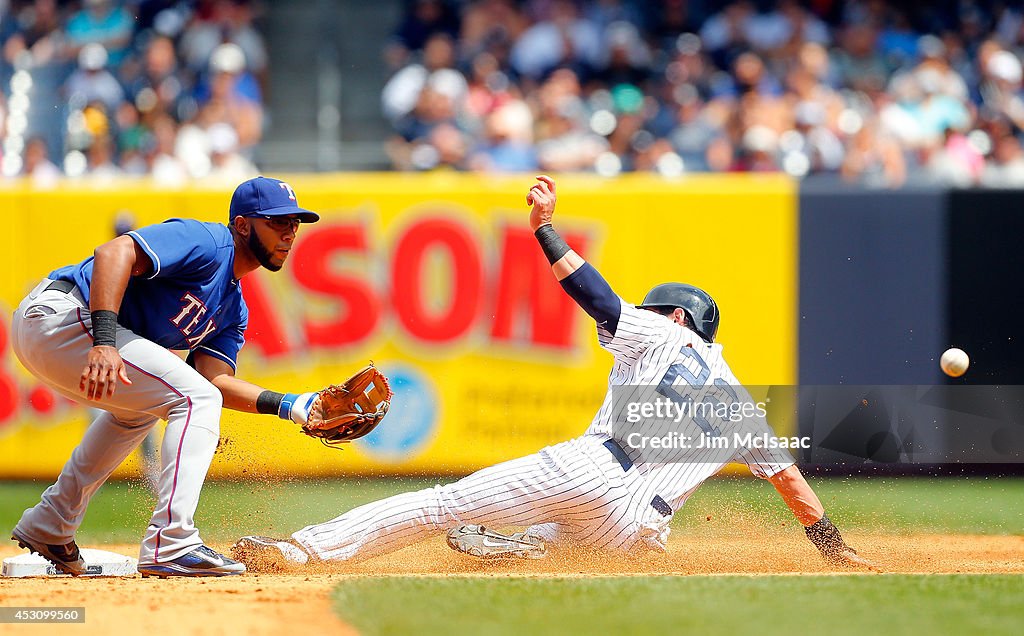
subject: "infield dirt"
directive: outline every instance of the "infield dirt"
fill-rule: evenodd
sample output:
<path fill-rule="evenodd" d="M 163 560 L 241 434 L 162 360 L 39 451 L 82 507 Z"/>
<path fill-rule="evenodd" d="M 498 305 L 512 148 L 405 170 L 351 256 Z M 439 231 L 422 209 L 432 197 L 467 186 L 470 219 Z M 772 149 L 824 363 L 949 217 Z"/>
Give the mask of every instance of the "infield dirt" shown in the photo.
<path fill-rule="evenodd" d="M 280 573 L 248 573 L 243 576 L 197 579 L 161 579 L 135 577 L 96 579 L 47 578 L 0 579 L 0 606 L 85 606 L 87 625 L 62 626 L 60 632 L 176 634 L 251 634 L 280 636 L 285 633 L 355 633 L 331 611 L 330 591 L 339 581 L 356 576 L 560 576 L 782 574 L 877 574 L 847 570 L 838 571 L 825 565 L 806 541 L 787 532 L 785 536 L 751 537 L 672 536 L 669 553 L 626 560 L 593 553 L 556 553 L 540 561 L 482 562 L 450 552 L 440 539 L 433 539 L 390 555 L 354 565 L 328 564 L 307 571 Z M 885 573 L 947 574 L 952 573 L 1024 573 L 1024 537 L 977 535 L 871 535 L 850 533 L 847 540 L 860 549 L 861 554 L 880 563 Z M 0 633 L 53 633 L 31 625 L 0 625 Z M 92 546 L 130 555 L 137 551 L 134 545 Z M 20 553 L 13 545 L 0 548 L 0 559 Z"/>

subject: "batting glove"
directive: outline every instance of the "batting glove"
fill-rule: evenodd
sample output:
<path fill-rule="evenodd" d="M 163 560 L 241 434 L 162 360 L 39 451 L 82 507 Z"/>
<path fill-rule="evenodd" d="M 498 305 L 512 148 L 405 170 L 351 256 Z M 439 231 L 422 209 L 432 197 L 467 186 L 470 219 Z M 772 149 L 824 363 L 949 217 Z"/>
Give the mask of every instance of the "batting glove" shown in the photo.
<path fill-rule="evenodd" d="M 284 395 L 278 414 L 281 419 L 291 420 L 300 425 L 304 425 L 308 418 L 310 408 L 318 395 L 318 391 L 299 394 L 289 393 Z"/>

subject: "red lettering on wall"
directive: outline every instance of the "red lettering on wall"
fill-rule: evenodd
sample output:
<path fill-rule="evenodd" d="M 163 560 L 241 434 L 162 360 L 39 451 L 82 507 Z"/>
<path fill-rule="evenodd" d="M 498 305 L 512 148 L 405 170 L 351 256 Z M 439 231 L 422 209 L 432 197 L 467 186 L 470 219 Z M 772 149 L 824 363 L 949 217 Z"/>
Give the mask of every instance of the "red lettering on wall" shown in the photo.
<path fill-rule="evenodd" d="M 34 388 L 29 392 L 28 397 L 29 403 L 36 412 L 42 414 L 47 414 L 54 410 L 56 406 L 56 401 L 54 393 L 47 386 L 39 385 Z"/>
<path fill-rule="evenodd" d="M 498 276 L 491 336 L 497 341 L 525 341 L 533 344 L 561 348 L 570 348 L 575 322 L 580 312 L 576 304 L 562 289 L 552 274 L 550 266 L 539 247 L 532 232 L 527 227 L 506 227 L 502 239 L 501 263 Z M 581 257 L 585 254 L 586 236 L 567 234 L 565 239 Z"/>
<path fill-rule="evenodd" d="M 392 305 L 400 322 L 413 337 L 430 342 L 447 342 L 465 334 L 476 320 L 481 303 L 483 275 L 481 259 L 476 239 L 464 225 L 455 220 L 437 217 L 425 217 L 410 226 L 397 241 L 393 263 Z M 427 258 L 434 254 L 444 255 L 449 261 L 450 284 L 446 285 L 450 296 L 446 306 L 439 310 L 432 308 L 426 297 L 430 288 L 424 277 Z"/>
<path fill-rule="evenodd" d="M 14 379 L 4 371 L 0 373 L 0 422 L 4 422 L 12 418 L 18 410 L 18 388 Z"/>
<path fill-rule="evenodd" d="M 278 305 L 268 292 L 259 274 L 253 272 L 242 281 L 243 295 L 249 311 L 248 326 L 245 333 L 246 344 L 258 348 L 264 356 L 269 358 L 287 353 L 290 349 L 278 310 Z"/>
<path fill-rule="evenodd" d="M 390 261 L 377 261 L 387 252 L 375 250 L 363 219 L 330 220 L 305 229 L 292 252 L 284 275 L 294 277 L 297 293 L 278 300 L 262 278 L 253 277 L 244 284 L 250 316 L 247 340 L 266 357 L 295 353 L 295 343 L 288 340 L 290 320 L 300 324 L 310 349 L 340 348 L 363 341 L 382 328 L 385 306 L 395 318 L 387 324 L 411 338 L 428 343 L 448 343 L 478 332 L 493 341 L 527 346 L 572 349 L 575 328 L 582 316 L 577 306 L 557 284 L 530 230 L 514 225 L 495 228 L 500 251 L 492 272 L 482 256 L 487 243 L 480 240 L 473 224 L 442 211 L 417 217 L 396 233 Z M 584 232 L 565 236 L 574 249 L 583 256 L 590 241 Z M 312 311 L 301 301 L 314 298 L 329 301 L 327 312 Z M 390 285 L 380 285 L 380 279 L 366 276 L 367 271 L 386 271 Z"/>
<path fill-rule="evenodd" d="M 368 283 L 362 277 L 343 275 L 333 270 L 331 264 L 338 256 L 351 252 L 365 257 L 368 251 L 365 227 L 361 225 L 332 224 L 322 228 L 312 228 L 295 247 L 290 265 L 295 279 L 304 289 L 338 300 L 340 307 L 336 317 L 326 322 L 303 319 L 303 329 L 310 347 L 337 347 L 352 344 L 364 339 L 372 333 L 379 320 L 381 312 L 381 302 Z"/>
<path fill-rule="evenodd" d="M 0 423 L 5 422 L 13 417 L 18 410 L 19 394 L 17 383 L 8 371 L 6 361 L 7 357 L 6 350 L 8 339 L 6 320 L 0 320 Z M 11 315 L 5 311 L 4 315 Z"/>

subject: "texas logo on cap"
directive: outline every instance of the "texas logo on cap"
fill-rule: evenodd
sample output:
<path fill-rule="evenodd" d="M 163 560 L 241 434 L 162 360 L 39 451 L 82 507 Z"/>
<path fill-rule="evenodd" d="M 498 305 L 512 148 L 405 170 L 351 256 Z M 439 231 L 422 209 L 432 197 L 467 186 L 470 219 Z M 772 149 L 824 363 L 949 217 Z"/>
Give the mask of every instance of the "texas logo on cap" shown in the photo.
<path fill-rule="evenodd" d="M 235 190 L 232 196 L 229 209 L 229 216 L 231 220 L 238 216 L 274 216 L 297 215 L 302 223 L 313 223 L 321 219 L 317 213 L 300 208 L 293 188 L 287 183 L 277 179 L 259 176 L 242 183 Z"/>

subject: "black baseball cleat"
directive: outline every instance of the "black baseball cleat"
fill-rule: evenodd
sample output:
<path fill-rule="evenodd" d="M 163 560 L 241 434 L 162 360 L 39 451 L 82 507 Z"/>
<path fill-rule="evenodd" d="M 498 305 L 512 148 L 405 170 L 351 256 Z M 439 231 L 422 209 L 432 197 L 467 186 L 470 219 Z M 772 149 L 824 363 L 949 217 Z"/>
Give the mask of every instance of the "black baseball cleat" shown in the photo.
<path fill-rule="evenodd" d="M 204 577 L 234 575 L 240 575 L 246 571 L 246 567 L 242 564 L 218 553 L 205 545 L 200 545 L 191 551 L 175 559 L 166 562 L 152 563 L 138 563 L 138 571 L 144 578 L 154 576 L 162 579 L 173 576 L 178 577 Z"/>
<path fill-rule="evenodd" d="M 64 545 L 52 545 L 30 538 L 21 530 L 15 528 L 12 532 L 12 539 L 21 547 L 41 556 L 54 565 L 57 570 L 75 576 L 86 574 L 86 563 L 82 558 L 78 547 L 74 540 Z"/>

